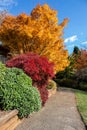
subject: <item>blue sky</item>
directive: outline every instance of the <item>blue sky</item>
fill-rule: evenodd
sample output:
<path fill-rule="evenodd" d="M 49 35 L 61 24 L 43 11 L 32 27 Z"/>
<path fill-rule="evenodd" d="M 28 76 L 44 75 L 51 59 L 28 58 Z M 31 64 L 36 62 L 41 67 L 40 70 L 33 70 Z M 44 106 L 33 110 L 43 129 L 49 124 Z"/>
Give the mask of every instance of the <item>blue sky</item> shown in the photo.
<path fill-rule="evenodd" d="M 64 36 L 66 48 L 70 51 L 69 52 L 70 54 L 73 50 L 73 47 L 76 46 L 78 46 L 80 48 L 87 49 L 87 0 L 0 0 L 0 10 L 7 9 L 8 9 L 9 13 L 11 13 L 13 15 L 17 15 L 23 12 L 28 13 L 26 14 L 30 14 L 31 10 L 39 3 L 42 4 L 46 3 L 52 8 L 58 11 L 59 24 L 60 23 L 62 22 L 64 18 L 68 17 L 69 18 L 69 22 L 67 26 L 64 30 Z"/>

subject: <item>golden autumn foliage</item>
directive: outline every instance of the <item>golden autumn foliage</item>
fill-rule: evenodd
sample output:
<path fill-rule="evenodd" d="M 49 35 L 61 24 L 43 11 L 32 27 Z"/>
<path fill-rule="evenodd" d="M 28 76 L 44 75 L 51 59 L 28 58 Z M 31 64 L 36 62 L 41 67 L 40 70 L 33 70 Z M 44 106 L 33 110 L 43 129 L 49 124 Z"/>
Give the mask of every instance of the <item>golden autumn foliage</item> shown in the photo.
<path fill-rule="evenodd" d="M 52 9 L 46 4 L 42 5 L 44 6 L 39 5 L 35 6 L 37 7 L 33 9 L 30 15 L 27 15 L 23 13 L 17 16 L 10 16 L 12 15 L 7 16 L 3 22 L 0 27 L 0 39 L 3 43 L 3 45 L 9 47 L 10 51 L 13 54 L 11 55 L 23 53 L 30 52 L 30 51 L 38 54 L 44 56 L 48 57 L 50 61 L 54 62 L 55 66 L 55 72 L 62 70 L 67 66 L 69 65 L 68 56 L 68 52 L 66 49 L 65 51 L 64 40 L 62 37 L 63 33 L 63 30 L 68 21 L 68 19 L 64 19 L 64 21 L 60 24 L 58 24 L 57 11 L 56 11 Z"/>

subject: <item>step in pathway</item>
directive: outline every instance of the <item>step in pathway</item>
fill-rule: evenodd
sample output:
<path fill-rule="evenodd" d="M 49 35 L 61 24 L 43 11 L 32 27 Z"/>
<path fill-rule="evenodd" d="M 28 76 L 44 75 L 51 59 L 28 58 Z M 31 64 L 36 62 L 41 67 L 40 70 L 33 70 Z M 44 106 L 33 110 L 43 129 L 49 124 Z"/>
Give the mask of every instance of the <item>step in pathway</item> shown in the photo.
<path fill-rule="evenodd" d="M 81 119 L 80 115 L 77 109 L 76 104 L 75 96 L 74 92 L 68 89 L 60 89 L 60 90 L 56 92 L 56 94 L 50 97 L 45 106 L 45 107 L 42 108 L 39 112 L 35 113 L 33 113 L 30 117 L 26 118 L 20 125 L 19 124 L 15 130 L 85 130 L 85 128 L 84 124 Z"/>

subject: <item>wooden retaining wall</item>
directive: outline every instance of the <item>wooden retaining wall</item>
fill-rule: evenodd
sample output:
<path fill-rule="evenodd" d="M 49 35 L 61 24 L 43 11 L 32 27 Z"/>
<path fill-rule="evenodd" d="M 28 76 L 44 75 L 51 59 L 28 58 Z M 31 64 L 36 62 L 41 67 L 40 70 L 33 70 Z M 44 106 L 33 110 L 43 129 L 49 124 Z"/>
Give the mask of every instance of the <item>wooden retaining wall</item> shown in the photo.
<path fill-rule="evenodd" d="M 6 111 L 8 112 L 2 111 L 0 111 L 0 130 L 14 130 L 17 126 L 20 122 L 21 124 L 21 120 L 17 117 L 19 116 L 17 116 L 18 112 L 17 110 L 14 110 L 10 111 Z"/>

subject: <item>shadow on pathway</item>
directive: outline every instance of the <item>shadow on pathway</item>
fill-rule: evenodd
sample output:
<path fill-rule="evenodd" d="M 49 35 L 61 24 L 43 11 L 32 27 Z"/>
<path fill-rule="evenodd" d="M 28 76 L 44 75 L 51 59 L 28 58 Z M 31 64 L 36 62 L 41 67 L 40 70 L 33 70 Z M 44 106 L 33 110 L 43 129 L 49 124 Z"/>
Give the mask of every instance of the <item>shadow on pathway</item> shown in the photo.
<path fill-rule="evenodd" d="M 45 107 L 44 107 L 38 112 L 31 115 L 30 118 L 25 119 L 22 124 L 21 124 L 14 130 L 85 130 L 85 127 L 77 110 L 76 105 L 75 97 L 74 92 L 69 89 L 63 89 L 65 88 L 61 89 L 60 89 L 56 94 L 49 98 L 48 102 L 46 103 Z"/>

